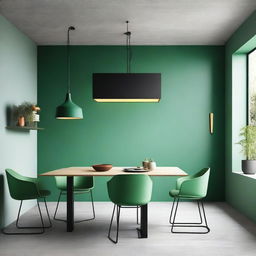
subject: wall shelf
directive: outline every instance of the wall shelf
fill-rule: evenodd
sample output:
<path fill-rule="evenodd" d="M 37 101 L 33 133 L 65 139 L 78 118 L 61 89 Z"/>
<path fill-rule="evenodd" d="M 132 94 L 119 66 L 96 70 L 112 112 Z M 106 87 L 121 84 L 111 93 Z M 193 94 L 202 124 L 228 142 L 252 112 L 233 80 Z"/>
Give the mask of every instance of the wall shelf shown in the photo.
<path fill-rule="evenodd" d="M 24 127 L 18 126 L 6 126 L 7 129 L 22 130 L 44 130 L 44 128 L 36 127 L 22 126 Z"/>

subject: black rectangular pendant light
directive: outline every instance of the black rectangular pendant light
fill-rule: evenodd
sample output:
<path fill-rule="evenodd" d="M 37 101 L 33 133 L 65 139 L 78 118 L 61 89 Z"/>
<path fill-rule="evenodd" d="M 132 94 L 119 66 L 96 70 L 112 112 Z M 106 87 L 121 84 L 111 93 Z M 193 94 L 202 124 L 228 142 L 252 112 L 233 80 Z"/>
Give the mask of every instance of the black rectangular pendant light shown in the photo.
<path fill-rule="evenodd" d="M 93 99 L 98 102 L 159 102 L 161 98 L 161 73 L 93 73 Z"/>

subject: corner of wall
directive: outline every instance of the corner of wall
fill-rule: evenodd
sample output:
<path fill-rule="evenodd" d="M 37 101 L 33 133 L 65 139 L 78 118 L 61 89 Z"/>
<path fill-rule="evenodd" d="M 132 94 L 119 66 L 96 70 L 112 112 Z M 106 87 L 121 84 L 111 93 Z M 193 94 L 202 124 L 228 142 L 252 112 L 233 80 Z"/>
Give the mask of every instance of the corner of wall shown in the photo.
<path fill-rule="evenodd" d="M 5 226 L 14 221 L 17 215 L 18 207 L 19 203 L 10 197 L 6 180 L 5 173 L 5 168 L 12 168 L 24 175 L 29 176 L 37 176 L 37 133 L 33 131 L 31 132 L 19 132 L 6 129 L 7 121 L 7 110 L 9 106 L 21 104 L 23 101 L 37 102 L 37 45 L 0 15 L 0 28 L 1 32 L 0 45 L 0 84 L 1 88 L 0 101 L 0 153 L 1 157 L 0 166 L 0 226 Z M 24 203 L 23 212 L 35 205 L 35 200 Z"/>

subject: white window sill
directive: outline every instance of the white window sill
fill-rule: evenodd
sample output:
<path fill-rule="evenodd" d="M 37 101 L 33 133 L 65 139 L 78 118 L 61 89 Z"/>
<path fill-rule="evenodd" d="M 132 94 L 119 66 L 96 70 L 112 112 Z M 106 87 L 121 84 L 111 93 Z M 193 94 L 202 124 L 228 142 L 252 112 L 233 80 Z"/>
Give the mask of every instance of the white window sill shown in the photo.
<path fill-rule="evenodd" d="M 248 175 L 250 174 L 245 174 L 242 172 L 233 172 L 233 173 L 244 176 L 249 178 L 256 179 L 256 174 Z"/>

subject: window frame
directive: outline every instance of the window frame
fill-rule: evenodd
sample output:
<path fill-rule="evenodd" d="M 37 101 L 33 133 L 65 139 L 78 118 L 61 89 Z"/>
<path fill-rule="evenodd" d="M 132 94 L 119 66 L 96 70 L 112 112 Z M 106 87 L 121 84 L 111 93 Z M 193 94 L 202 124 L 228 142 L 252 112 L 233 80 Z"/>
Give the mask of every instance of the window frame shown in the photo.
<path fill-rule="evenodd" d="M 246 125 L 250 125 L 249 120 L 250 120 L 250 116 L 249 107 L 250 103 L 249 102 L 250 98 L 249 81 L 249 55 L 255 51 L 256 51 L 256 47 L 254 48 L 246 54 L 246 91 L 247 89 L 246 94 L 246 98 L 247 96 L 246 103 L 246 112 L 247 110 L 246 119 Z"/>

